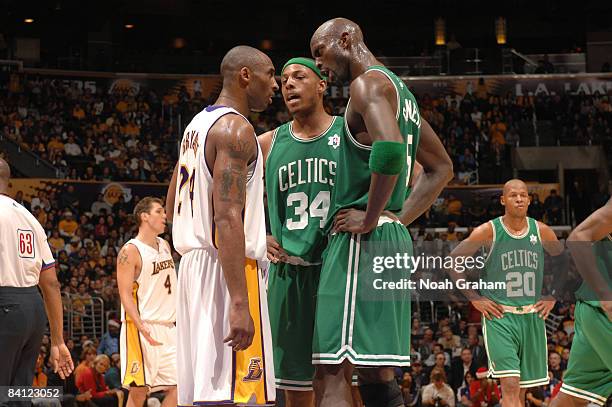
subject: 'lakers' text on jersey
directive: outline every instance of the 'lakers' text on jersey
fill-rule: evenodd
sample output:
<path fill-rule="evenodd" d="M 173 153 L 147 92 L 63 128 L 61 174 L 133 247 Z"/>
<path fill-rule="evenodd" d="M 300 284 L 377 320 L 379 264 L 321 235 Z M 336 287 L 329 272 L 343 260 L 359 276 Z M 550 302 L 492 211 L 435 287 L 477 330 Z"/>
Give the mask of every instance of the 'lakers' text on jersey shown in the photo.
<path fill-rule="evenodd" d="M 182 138 L 178 164 L 179 168 L 177 180 L 173 222 L 173 242 L 176 250 L 182 255 L 193 249 L 216 248 L 214 217 L 212 167 L 206 162 L 205 153 L 206 138 L 211 127 L 223 116 L 230 114 L 238 115 L 247 120 L 234 109 L 223 106 L 209 106 L 193 118 L 187 127 Z M 266 254 L 265 221 L 263 205 L 263 169 L 262 154 L 258 144 L 257 158 L 248 166 L 248 179 L 246 185 L 246 199 L 244 211 L 244 231 L 247 257 L 257 260 L 265 260 Z"/>
<path fill-rule="evenodd" d="M 292 130 L 292 122 L 284 124 L 276 129 L 266 163 L 266 186 L 268 201 L 268 211 L 272 234 L 291 257 L 288 262 L 305 265 L 321 262 L 321 253 L 324 248 L 324 237 L 322 229 L 325 225 L 330 205 L 330 195 L 335 183 L 340 138 L 343 133 L 344 120 L 340 117 L 334 117 L 328 129 L 313 139 L 302 139 L 295 136 Z"/>
<path fill-rule="evenodd" d="M 481 277 L 484 281 L 493 283 L 502 282 L 506 283 L 505 289 L 499 290 L 483 290 L 482 294 L 500 304 L 515 306 L 533 304 L 538 301 L 541 293 L 544 267 L 544 253 L 537 221 L 531 218 L 527 218 L 528 228 L 522 235 L 518 236 L 511 234 L 504 224 L 501 217 L 490 221 L 493 231 L 493 241 Z"/>
<path fill-rule="evenodd" d="M 149 321 L 173 323 L 176 318 L 176 303 L 175 299 L 177 282 L 177 275 L 169 244 L 164 239 L 157 237 L 158 250 L 136 239 L 132 239 L 125 244 L 133 244 L 137 249 L 140 255 L 142 263 L 140 274 L 133 284 L 133 296 L 142 320 Z M 125 321 L 129 319 L 122 306 L 122 317 Z"/>

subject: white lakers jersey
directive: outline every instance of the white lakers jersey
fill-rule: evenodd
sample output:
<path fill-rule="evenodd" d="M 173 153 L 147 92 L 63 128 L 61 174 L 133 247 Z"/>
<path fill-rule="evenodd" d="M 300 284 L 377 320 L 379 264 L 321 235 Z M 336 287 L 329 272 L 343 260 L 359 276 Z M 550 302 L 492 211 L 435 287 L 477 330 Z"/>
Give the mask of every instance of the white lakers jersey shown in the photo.
<path fill-rule="evenodd" d="M 158 237 L 158 250 L 135 238 L 130 240 L 125 244 L 132 244 L 139 250 L 142 265 L 140 273 L 133 286 L 133 294 L 141 319 L 145 321 L 172 323 L 176 321 L 176 301 L 177 275 L 169 244 L 163 239 Z M 128 320 L 122 305 L 122 320 Z"/>
<path fill-rule="evenodd" d="M 194 249 L 216 248 L 216 233 L 214 221 L 213 190 L 212 168 L 208 167 L 205 157 L 206 138 L 211 127 L 225 114 L 236 114 L 248 120 L 234 109 L 223 106 L 209 106 L 194 117 L 186 129 L 181 142 L 179 160 L 179 171 L 177 180 L 173 222 L 173 241 L 175 249 L 182 255 Z M 263 197 L 264 186 L 263 179 L 263 162 L 261 150 L 257 142 L 257 159 L 249 165 L 246 187 L 246 197 L 243 220 L 244 226 L 246 257 L 256 260 L 266 260 L 266 239 Z M 256 135 L 252 134 L 256 141 Z"/>

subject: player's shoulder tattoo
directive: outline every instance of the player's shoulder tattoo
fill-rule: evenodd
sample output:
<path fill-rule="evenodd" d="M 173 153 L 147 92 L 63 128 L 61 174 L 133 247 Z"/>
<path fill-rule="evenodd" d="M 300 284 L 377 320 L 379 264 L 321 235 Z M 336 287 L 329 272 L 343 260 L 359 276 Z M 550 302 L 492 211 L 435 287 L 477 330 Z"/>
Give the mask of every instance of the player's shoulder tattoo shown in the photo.
<path fill-rule="evenodd" d="M 121 249 L 119 253 L 118 252 L 117 263 L 119 265 L 124 265 L 129 264 L 129 257 L 127 249 L 128 244 L 125 244 Z"/>

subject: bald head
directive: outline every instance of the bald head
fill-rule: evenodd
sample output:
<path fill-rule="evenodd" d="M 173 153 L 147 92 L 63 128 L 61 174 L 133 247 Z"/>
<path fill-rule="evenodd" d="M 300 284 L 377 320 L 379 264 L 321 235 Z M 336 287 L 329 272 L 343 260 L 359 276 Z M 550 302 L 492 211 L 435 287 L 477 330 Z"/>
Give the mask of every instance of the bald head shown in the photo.
<path fill-rule="evenodd" d="M 10 177 L 10 168 L 8 164 L 4 159 L 0 158 L 0 192 L 5 193 L 8 188 L 8 185 Z"/>
<path fill-rule="evenodd" d="M 323 23 L 315 32 L 311 40 L 311 43 L 316 40 L 329 37 L 340 38 L 345 33 L 352 37 L 354 41 L 363 41 L 363 35 L 359 25 L 352 21 L 345 18 L 334 18 Z"/>
<path fill-rule="evenodd" d="M 520 189 L 528 190 L 527 186 L 522 180 L 518 179 L 514 179 L 507 181 L 504 185 L 503 190 L 503 194 L 506 195 L 513 189 L 517 189 L 522 190 Z"/>
<path fill-rule="evenodd" d="M 224 79 L 227 79 L 245 67 L 251 70 L 255 70 L 256 67 L 267 64 L 273 64 L 267 55 L 255 48 L 248 46 L 240 46 L 237 46 L 229 50 L 223 58 L 220 68 L 220 72 Z"/>

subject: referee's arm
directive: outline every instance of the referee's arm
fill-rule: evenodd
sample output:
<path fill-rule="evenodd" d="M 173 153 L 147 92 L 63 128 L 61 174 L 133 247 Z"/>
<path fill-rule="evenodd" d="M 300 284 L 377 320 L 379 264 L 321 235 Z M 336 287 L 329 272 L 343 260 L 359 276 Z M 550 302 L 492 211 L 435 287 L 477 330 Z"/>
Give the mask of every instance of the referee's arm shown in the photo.
<path fill-rule="evenodd" d="M 49 322 L 51 337 L 51 350 L 50 358 L 52 362 L 54 371 L 58 373 L 62 379 L 70 375 L 74 368 L 73 362 L 69 351 L 64 343 L 63 332 L 63 311 L 60 290 L 61 287 L 56 275 L 54 261 L 49 246 L 45 237 L 40 243 L 43 254 L 43 266 L 39 278 L 38 286 L 41 290 L 47 315 Z"/>

